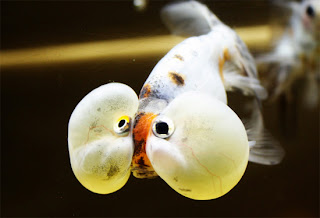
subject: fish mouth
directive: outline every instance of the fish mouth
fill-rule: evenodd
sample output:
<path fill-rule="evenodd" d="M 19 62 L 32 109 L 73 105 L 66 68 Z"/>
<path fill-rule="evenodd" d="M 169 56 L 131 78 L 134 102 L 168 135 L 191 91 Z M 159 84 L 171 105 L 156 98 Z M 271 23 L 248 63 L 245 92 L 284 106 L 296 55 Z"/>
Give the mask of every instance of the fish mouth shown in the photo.
<path fill-rule="evenodd" d="M 158 115 L 151 113 L 147 113 L 141 112 L 136 115 L 134 123 L 133 132 L 134 148 L 134 152 L 131 165 L 131 170 L 133 174 L 136 178 L 154 178 L 158 176 L 154 169 L 153 168 L 149 159 L 146 153 L 146 143 L 148 138 L 151 133 L 151 128 L 152 122 L 155 118 Z"/>
<path fill-rule="evenodd" d="M 131 169 L 132 173 L 136 178 L 143 179 L 147 178 L 148 179 L 152 179 L 158 177 L 158 175 L 154 170 L 151 166 L 151 168 L 149 167 L 145 168 L 141 168 L 141 165 L 137 166 L 136 164 L 135 167 L 131 166 Z"/>

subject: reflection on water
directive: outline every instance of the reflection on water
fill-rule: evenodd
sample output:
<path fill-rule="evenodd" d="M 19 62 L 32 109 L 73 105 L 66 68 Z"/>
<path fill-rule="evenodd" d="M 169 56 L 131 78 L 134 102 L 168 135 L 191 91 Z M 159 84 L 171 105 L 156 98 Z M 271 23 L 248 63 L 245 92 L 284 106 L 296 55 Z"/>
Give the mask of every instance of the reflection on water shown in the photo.
<path fill-rule="evenodd" d="M 150 180 L 140 180 L 131 178 L 124 188 L 113 194 L 104 196 L 92 193 L 83 188 L 78 182 L 71 171 L 67 147 L 67 125 L 69 117 L 75 106 L 88 92 L 101 85 L 113 81 L 121 82 L 129 85 L 138 93 L 155 64 L 159 61 L 163 54 L 158 54 L 145 57 L 133 55 L 120 59 L 94 59 L 75 62 L 47 65 L 24 66 L 13 68 L 8 67 L 1 70 L 2 152 L 1 207 L 3 216 L 187 216 L 319 216 L 319 106 L 309 109 L 305 108 L 302 102 L 301 84 L 295 83 L 293 90 L 294 98 L 290 103 L 281 97 L 272 103 L 264 103 L 264 118 L 267 128 L 279 140 L 287 152 L 282 164 L 275 166 L 265 166 L 249 163 L 246 173 L 237 186 L 229 193 L 223 197 L 212 201 L 192 201 L 179 195 L 160 179 Z M 2 49 L 20 49 L 104 40 L 155 36 L 168 34 L 158 15 L 158 11 L 166 2 L 150 1 L 146 10 L 139 13 L 133 9 L 132 2 L 2 2 Z M 207 3 L 220 18 L 232 27 L 247 27 L 267 24 L 275 6 L 267 1 L 257 1 L 253 4 L 249 1 L 220 1 Z M 253 46 L 249 48 L 257 55 L 266 52 Z"/>

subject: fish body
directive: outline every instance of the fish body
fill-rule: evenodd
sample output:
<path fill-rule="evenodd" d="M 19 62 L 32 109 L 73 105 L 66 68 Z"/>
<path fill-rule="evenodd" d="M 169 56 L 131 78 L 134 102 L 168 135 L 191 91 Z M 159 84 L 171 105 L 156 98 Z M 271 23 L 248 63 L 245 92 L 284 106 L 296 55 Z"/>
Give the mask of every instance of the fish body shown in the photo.
<path fill-rule="evenodd" d="M 204 5 L 195 1 L 190 1 L 170 4 L 163 9 L 162 16 L 164 22 L 173 33 L 188 35 L 194 35 L 176 46 L 157 64 L 142 87 L 139 98 L 131 88 L 126 85 L 118 83 L 109 83 L 92 91 L 80 101 L 70 117 L 68 133 L 69 150 L 72 169 L 78 180 L 91 191 L 102 194 L 112 193 L 120 189 L 129 180 L 130 170 L 136 178 L 153 178 L 159 176 L 171 187 L 180 194 L 189 198 L 199 200 L 206 200 L 220 197 L 228 192 L 239 182 L 245 171 L 249 160 L 257 163 L 270 165 L 280 163 L 283 157 L 283 149 L 275 143 L 265 132 L 259 101 L 267 96 L 265 89 L 260 85 L 254 61 L 245 45 L 233 30 L 224 24 Z M 254 96 L 253 113 L 245 124 L 227 104 L 227 91 L 240 90 L 245 95 Z"/>
<path fill-rule="evenodd" d="M 172 32 L 181 35 L 196 35 L 185 40 L 176 46 L 163 57 L 154 68 L 144 84 L 139 96 L 139 107 L 133 131 L 133 135 L 135 143 L 135 152 L 133 158 L 132 167 L 133 175 L 139 178 L 152 178 L 157 176 L 146 153 L 146 149 L 148 138 L 152 133 L 151 129 L 152 120 L 161 115 L 162 111 L 175 99 L 188 92 L 193 92 L 202 93 L 220 101 L 224 104 L 227 104 L 227 91 L 237 90 L 241 90 L 243 94 L 254 96 L 259 100 L 265 99 L 267 96 L 265 89 L 260 85 L 254 60 L 246 46 L 237 34 L 231 28 L 224 24 L 204 5 L 195 1 L 190 1 L 186 2 L 173 3 L 163 9 L 162 13 L 162 17 L 165 23 Z M 269 157 L 260 153 L 260 149 L 265 146 L 265 141 L 263 122 L 258 102 L 254 106 L 257 111 L 252 115 L 250 123 L 247 129 L 252 151 L 259 150 L 251 155 L 250 160 L 256 162 L 266 164 L 274 164 L 279 163 L 283 156 L 283 151 L 279 146 L 267 145 L 268 149 L 275 151 L 269 156 L 276 156 L 272 162 Z M 151 121 L 146 125 L 139 125 L 141 119 Z M 145 132 L 145 136 L 141 137 L 141 132 Z M 192 22 L 187 24 L 185 21 Z"/>
<path fill-rule="evenodd" d="M 227 102 L 226 92 L 222 81 L 224 76 L 219 74 L 219 59 L 223 58 L 217 51 L 222 50 L 216 47 L 217 45 L 215 40 L 214 33 L 202 36 L 189 38 L 184 41 L 172 49 L 167 55 L 163 57 L 155 67 L 146 81 L 143 87 L 140 96 L 140 100 L 149 97 L 163 99 L 169 102 L 180 94 L 191 90 L 195 90 L 207 93 L 217 98 L 223 102 Z M 146 93 L 145 89 L 150 89 L 150 93 Z"/>
<path fill-rule="evenodd" d="M 140 100 L 136 123 L 141 122 L 141 113 L 144 117 L 151 113 L 153 117 L 156 114 L 160 114 L 163 109 L 174 99 L 178 96 L 188 91 L 197 91 L 207 93 L 215 97 L 226 104 L 227 101 L 226 92 L 222 82 L 222 78 L 219 74 L 218 55 L 214 53 L 214 44 L 209 35 L 205 35 L 197 37 L 192 37 L 187 39 L 175 47 L 164 57 L 157 64 L 144 84 L 139 96 Z M 140 149 L 135 148 L 136 152 L 134 156 L 132 170 L 134 175 L 139 178 L 143 178 L 156 175 L 146 155 L 144 155 L 142 160 L 140 155 Z M 133 130 L 136 147 L 145 147 L 147 139 L 141 144 L 136 138 L 143 132 L 141 128 L 136 128 Z"/>

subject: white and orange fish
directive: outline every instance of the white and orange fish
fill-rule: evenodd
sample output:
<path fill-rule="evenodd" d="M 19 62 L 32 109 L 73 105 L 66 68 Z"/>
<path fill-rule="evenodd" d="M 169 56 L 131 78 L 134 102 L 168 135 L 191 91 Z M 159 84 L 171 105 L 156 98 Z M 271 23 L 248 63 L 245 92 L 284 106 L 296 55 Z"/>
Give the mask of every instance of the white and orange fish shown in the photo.
<path fill-rule="evenodd" d="M 234 31 L 224 24 L 204 5 L 195 1 L 190 1 L 170 4 L 163 9 L 162 16 L 166 25 L 177 34 L 194 35 L 176 46 L 159 61 L 145 82 L 138 98 L 130 87 L 119 83 L 110 83 L 93 90 L 78 104 L 71 116 L 69 124 L 69 149 L 72 168 L 77 178 L 85 187 L 94 192 L 105 194 L 117 191 L 127 182 L 131 170 L 136 178 L 152 178 L 159 176 L 177 192 L 191 199 L 203 200 L 217 198 L 227 193 L 238 183 L 245 171 L 248 161 L 271 165 L 279 163 L 283 157 L 283 149 L 265 134 L 259 105 L 256 101 L 250 122 L 245 126 L 237 115 L 227 104 L 227 91 L 240 90 L 246 95 L 252 95 L 259 99 L 266 99 L 267 93 L 259 82 L 254 61 L 246 46 Z"/>
<path fill-rule="evenodd" d="M 302 81 L 304 82 L 304 86 L 300 86 L 299 92 L 303 92 L 303 105 L 309 108 L 313 108 L 318 105 L 320 92 L 319 88 L 320 74 L 320 0 L 305 0 L 299 3 L 297 2 L 289 2 L 281 5 L 292 10 L 290 11 L 292 12 L 289 24 L 281 38 L 275 43 L 275 48 L 271 53 L 258 57 L 257 60 L 259 67 L 263 68 L 267 68 L 266 74 L 267 80 L 266 85 L 271 91 L 271 99 L 275 100 L 284 93 L 288 100 L 293 99 L 292 92 L 293 86 Z"/>

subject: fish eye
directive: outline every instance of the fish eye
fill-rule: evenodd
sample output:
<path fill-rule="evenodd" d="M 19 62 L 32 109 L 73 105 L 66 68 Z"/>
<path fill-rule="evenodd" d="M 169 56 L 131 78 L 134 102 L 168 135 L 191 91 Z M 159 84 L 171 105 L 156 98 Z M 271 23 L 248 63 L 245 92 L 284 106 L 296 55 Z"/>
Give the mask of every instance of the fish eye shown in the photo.
<path fill-rule="evenodd" d="M 154 121 L 152 129 L 155 136 L 159 137 L 160 138 L 167 138 L 171 136 L 174 131 L 174 126 L 173 122 L 169 119 L 165 117 L 159 117 Z"/>
<path fill-rule="evenodd" d="M 130 126 L 130 118 L 127 116 L 123 116 L 119 118 L 115 124 L 114 129 L 115 132 L 120 135 L 125 133 L 129 132 Z"/>
<path fill-rule="evenodd" d="M 312 18 L 315 17 L 315 12 L 312 6 L 310 5 L 308 5 L 306 9 L 306 13 L 308 16 Z"/>

